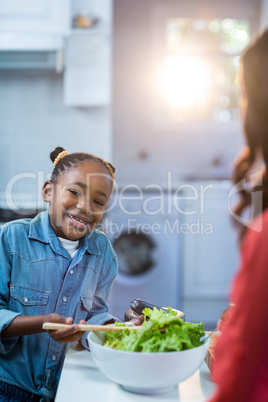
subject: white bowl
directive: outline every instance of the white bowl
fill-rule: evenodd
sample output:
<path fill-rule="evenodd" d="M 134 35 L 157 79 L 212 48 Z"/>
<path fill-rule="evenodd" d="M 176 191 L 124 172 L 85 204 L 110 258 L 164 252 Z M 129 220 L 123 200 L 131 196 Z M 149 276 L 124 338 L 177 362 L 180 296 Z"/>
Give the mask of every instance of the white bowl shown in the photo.
<path fill-rule="evenodd" d="M 132 392 L 146 394 L 158 394 L 168 392 L 180 382 L 184 381 L 196 372 L 204 360 L 209 346 L 209 337 L 204 344 L 195 348 L 181 351 L 158 353 L 150 353 L 130 352 L 118 350 L 103 346 L 106 339 L 105 332 L 90 332 L 88 338 L 91 353 L 99 369 L 111 380 L 119 384 L 125 389 Z"/>

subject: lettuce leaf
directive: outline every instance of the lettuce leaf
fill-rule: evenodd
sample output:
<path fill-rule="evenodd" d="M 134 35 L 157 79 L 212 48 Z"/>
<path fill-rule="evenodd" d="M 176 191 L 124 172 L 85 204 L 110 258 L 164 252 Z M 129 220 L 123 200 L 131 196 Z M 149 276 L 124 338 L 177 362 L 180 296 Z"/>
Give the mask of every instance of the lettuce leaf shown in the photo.
<path fill-rule="evenodd" d="M 103 346 L 126 351 L 150 353 L 177 351 L 194 348 L 203 344 L 200 339 L 204 334 L 204 327 L 203 323 L 196 323 L 184 322 L 181 318 L 176 316 L 176 313 L 170 308 L 168 308 L 169 312 L 168 315 L 165 311 L 155 308 L 151 309 L 147 308 L 143 310 L 144 317 L 149 319 L 144 321 L 142 330 L 132 331 L 127 330 L 116 332 L 106 332 L 106 342 Z M 117 323 L 114 325 L 126 325 L 121 323 Z"/>

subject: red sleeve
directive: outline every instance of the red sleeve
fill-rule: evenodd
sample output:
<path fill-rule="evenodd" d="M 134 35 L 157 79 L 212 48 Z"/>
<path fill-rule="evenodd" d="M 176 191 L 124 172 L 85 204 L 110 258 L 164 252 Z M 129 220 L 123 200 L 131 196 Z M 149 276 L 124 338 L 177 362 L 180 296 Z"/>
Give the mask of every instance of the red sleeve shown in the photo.
<path fill-rule="evenodd" d="M 217 383 L 217 390 L 210 402 L 257 402 L 268 401 L 268 316 L 267 312 L 268 304 L 268 212 L 259 218 L 248 232 L 242 250 L 240 268 L 233 285 L 232 300 L 235 304 L 230 313 L 215 347 L 215 359 L 212 369 L 213 380 Z M 262 222 L 263 228 L 261 232 L 256 231 Z"/>

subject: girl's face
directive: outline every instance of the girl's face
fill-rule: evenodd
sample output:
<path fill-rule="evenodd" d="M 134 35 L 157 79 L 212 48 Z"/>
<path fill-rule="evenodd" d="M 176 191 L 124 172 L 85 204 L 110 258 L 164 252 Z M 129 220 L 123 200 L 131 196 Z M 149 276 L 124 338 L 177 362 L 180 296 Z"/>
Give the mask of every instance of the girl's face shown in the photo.
<path fill-rule="evenodd" d="M 99 163 L 92 161 L 85 161 L 80 165 L 73 169 L 59 176 L 57 183 L 46 182 L 43 187 L 42 194 L 44 200 L 49 203 L 49 207 L 48 211 L 51 224 L 57 236 L 71 240 L 77 240 L 90 233 L 100 222 L 107 206 L 112 192 L 113 181 L 106 168 Z"/>

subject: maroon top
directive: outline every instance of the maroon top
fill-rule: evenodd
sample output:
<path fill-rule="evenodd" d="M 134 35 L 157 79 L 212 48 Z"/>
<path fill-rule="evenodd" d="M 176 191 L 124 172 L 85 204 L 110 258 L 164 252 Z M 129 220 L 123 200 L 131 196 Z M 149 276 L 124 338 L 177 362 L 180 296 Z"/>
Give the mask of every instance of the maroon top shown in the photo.
<path fill-rule="evenodd" d="M 268 211 L 255 220 L 251 228 L 247 233 L 243 244 L 239 271 L 233 284 L 232 291 L 232 299 L 234 306 L 230 312 L 215 346 L 215 359 L 212 369 L 213 380 L 217 383 L 216 391 L 210 402 L 268 402 L 268 396 Z"/>

